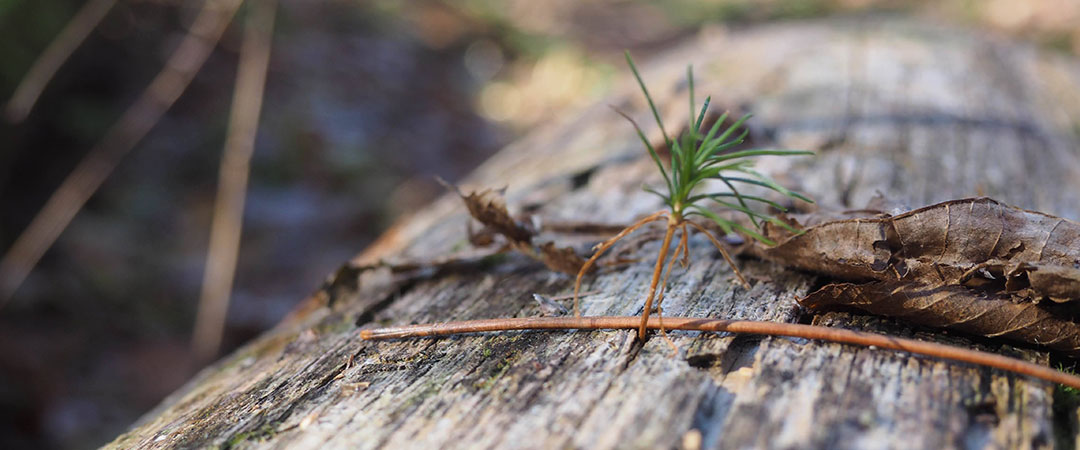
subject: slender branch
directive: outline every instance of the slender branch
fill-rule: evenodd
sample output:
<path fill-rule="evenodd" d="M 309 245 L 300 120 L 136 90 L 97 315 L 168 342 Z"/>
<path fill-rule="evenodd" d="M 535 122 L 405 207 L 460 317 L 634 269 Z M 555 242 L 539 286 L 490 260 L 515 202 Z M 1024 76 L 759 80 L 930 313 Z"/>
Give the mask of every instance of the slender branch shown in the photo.
<path fill-rule="evenodd" d="M 41 54 L 24 76 L 5 108 L 4 113 L 8 121 L 12 123 L 22 122 L 30 112 L 45 87 L 60 67 L 81 44 L 112 8 L 117 0 L 88 0 Z"/>
<path fill-rule="evenodd" d="M 1043 366 L 1005 356 L 947 345 L 866 332 L 807 325 L 759 321 L 689 318 L 663 318 L 663 327 L 669 330 L 681 330 L 783 336 L 888 349 L 995 368 L 1080 389 L 1080 377 L 1068 374 Z M 614 329 L 637 329 L 641 323 L 640 316 L 592 316 L 588 317 L 551 317 L 490 319 L 384 328 L 360 331 L 360 337 L 366 340 L 439 336 L 466 333 L 517 330 Z M 657 317 L 647 322 L 648 329 L 659 329 L 661 324 Z"/>
<path fill-rule="evenodd" d="M 216 45 L 243 0 L 206 0 L 189 32 L 170 56 L 164 67 L 138 99 L 108 131 L 102 139 L 83 159 L 62 183 L 0 261 L 0 310 L 4 306 L 41 258 L 52 245 L 78 212 L 116 167 L 124 156 L 144 137 L 184 91 Z"/>
<path fill-rule="evenodd" d="M 228 131 L 219 174 L 219 183 L 201 294 L 192 340 L 195 357 L 202 362 L 210 361 L 217 354 L 223 335 L 226 316 L 235 274 L 241 237 L 243 213 L 251 159 L 253 152 L 269 62 L 277 0 L 255 0 L 247 21 L 240 57 Z"/>

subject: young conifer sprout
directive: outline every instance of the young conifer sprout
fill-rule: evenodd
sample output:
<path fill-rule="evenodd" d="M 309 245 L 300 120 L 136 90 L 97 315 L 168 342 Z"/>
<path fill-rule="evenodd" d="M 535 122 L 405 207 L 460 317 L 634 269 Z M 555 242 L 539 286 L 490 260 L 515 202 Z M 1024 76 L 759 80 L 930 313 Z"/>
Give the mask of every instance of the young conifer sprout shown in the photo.
<path fill-rule="evenodd" d="M 743 286 L 750 287 L 721 242 L 700 223 L 688 219 L 694 216 L 701 216 L 716 223 L 724 233 L 740 233 L 770 246 L 775 244 L 755 230 L 767 221 L 795 233 L 801 233 L 779 219 L 754 211 L 750 203 L 764 204 L 784 212 L 784 206 L 767 199 L 739 193 L 738 183 L 766 188 L 790 198 L 811 202 L 808 198 L 787 189 L 752 169 L 752 157 L 764 155 L 810 155 L 812 152 L 774 149 L 738 150 L 747 134 L 746 129 L 735 135 L 750 116 L 743 116 L 721 132 L 720 128 L 729 115 L 723 114 L 703 135 L 702 128 L 710 102 L 707 98 L 699 113 L 695 108 L 692 69 L 688 68 L 691 116 L 687 131 L 674 140 L 669 137 L 655 105 L 628 53 L 626 59 L 644 94 L 671 156 L 670 164 L 665 165 L 656 149 L 650 144 L 641 128 L 627 115 L 621 112 L 632 124 L 665 181 L 666 193 L 646 186 L 645 190 L 661 197 L 667 208 L 644 217 L 595 247 L 595 251 L 578 272 L 574 288 L 574 317 L 533 317 L 484 319 L 360 330 L 359 337 L 365 340 L 407 338 L 511 330 L 560 330 L 637 329 L 639 338 L 644 338 L 646 329 L 657 329 L 665 333 L 665 324 L 660 315 L 664 291 L 674 263 L 680 259 L 684 267 L 689 264 L 689 232 L 692 228 L 704 234 L 721 253 Z M 1080 377 L 1037 364 L 1001 355 L 947 345 L 867 332 L 820 326 L 762 321 L 695 318 L 668 318 L 666 328 L 702 332 L 724 332 L 793 337 L 900 351 L 997 368 L 1009 372 L 1030 376 L 1080 389 Z M 666 220 L 667 228 L 656 262 L 642 316 L 580 316 L 579 294 L 583 276 L 607 250 L 629 234 L 651 223 Z M 754 228 L 727 219 L 701 205 L 706 200 L 746 215 Z M 730 192 L 700 194 L 694 190 L 707 180 L 718 180 L 726 185 Z M 669 261 L 667 254 L 677 232 L 680 236 Z M 655 297 L 657 317 L 649 319 Z"/>
<path fill-rule="evenodd" d="M 763 187 L 794 199 L 811 202 L 809 198 L 787 189 L 753 169 L 753 157 L 768 155 L 793 156 L 814 154 L 808 151 L 777 149 L 760 149 L 738 150 L 750 130 L 742 128 L 751 115 L 744 115 L 721 132 L 721 128 L 728 117 L 727 111 L 719 117 L 705 133 L 702 128 L 711 100 L 708 96 L 700 110 L 696 108 L 692 67 L 688 67 L 690 121 L 685 132 L 673 139 L 668 134 L 653 100 L 630 55 L 626 52 L 626 60 L 645 97 L 670 154 L 670 162 L 667 168 L 639 125 L 627 114 L 617 111 L 631 123 L 665 181 L 666 193 L 645 185 L 645 190 L 662 198 L 668 208 L 640 219 L 609 239 L 599 244 L 576 276 L 574 291 L 574 314 L 580 316 L 579 292 L 583 276 L 608 249 L 630 233 L 652 222 L 666 220 L 667 227 L 655 265 L 639 328 L 639 338 L 644 338 L 655 298 L 658 314 L 671 264 L 667 259 L 670 245 L 676 232 L 682 233 L 671 259 L 673 263 L 682 254 L 684 267 L 689 264 L 688 231 L 687 224 L 707 236 L 720 252 L 744 287 L 750 288 L 724 246 L 703 225 L 687 220 L 696 215 L 713 221 L 727 234 L 738 232 L 770 246 L 775 244 L 752 228 L 724 218 L 700 204 L 709 201 L 746 215 L 756 228 L 769 221 L 794 233 L 800 232 L 783 221 L 752 209 L 749 202 L 758 202 L 786 212 L 782 205 L 762 197 L 741 194 L 735 184 L 740 183 Z M 697 193 L 697 188 L 708 180 L 720 180 L 731 192 Z M 661 284 L 665 265 L 669 268 Z"/>

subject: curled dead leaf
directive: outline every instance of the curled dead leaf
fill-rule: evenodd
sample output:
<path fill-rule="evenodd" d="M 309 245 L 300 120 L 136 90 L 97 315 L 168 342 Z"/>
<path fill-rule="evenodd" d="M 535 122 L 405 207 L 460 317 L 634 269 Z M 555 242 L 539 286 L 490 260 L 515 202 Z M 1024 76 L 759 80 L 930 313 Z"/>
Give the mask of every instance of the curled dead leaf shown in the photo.
<path fill-rule="evenodd" d="M 869 313 L 902 319 L 919 325 L 951 329 L 971 334 L 989 337 L 1001 337 L 1022 342 L 1037 344 L 1074 355 L 1080 355 L 1080 326 L 1064 314 L 1031 302 L 1019 301 L 1008 295 L 986 293 L 960 286 L 951 285 L 935 287 L 915 284 L 887 281 L 860 284 L 842 283 L 830 284 L 800 300 L 800 304 L 815 311 L 839 307 L 853 307 Z"/>
<path fill-rule="evenodd" d="M 462 198 L 472 217 L 488 228 L 516 242 L 530 242 L 535 233 L 528 225 L 513 218 L 508 211 L 503 196 L 505 189 L 485 189 L 467 194 L 462 193 L 457 187 L 451 187 Z"/>
<path fill-rule="evenodd" d="M 459 189 L 444 182 L 447 187 L 455 191 L 463 200 L 472 217 L 481 223 L 484 227 L 480 232 L 474 232 L 470 226 L 467 231 L 471 243 L 477 246 L 486 246 L 494 242 L 494 237 L 491 233 L 501 234 L 509 241 L 507 245 L 545 264 L 549 269 L 572 275 L 576 275 L 586 261 L 571 247 L 559 248 L 550 241 L 535 247 L 531 241 L 537 233 L 536 227 L 528 223 L 514 219 L 507 210 L 502 189 L 497 190 L 487 189 L 465 195 Z"/>
<path fill-rule="evenodd" d="M 1017 271 L 1012 272 L 1013 279 L 1020 279 L 1017 274 L 1021 273 L 1025 275 L 1032 289 L 1043 294 L 1051 300 L 1058 303 L 1071 301 L 1080 298 L 1080 270 L 1075 267 L 1065 267 L 1057 265 L 1029 264 L 1021 264 Z"/>
<path fill-rule="evenodd" d="M 1047 298 L 1060 302 L 1080 299 L 1080 224 L 1069 220 L 1009 206 L 988 198 L 976 198 L 943 202 L 894 216 L 862 217 L 824 222 L 805 229 L 803 234 L 788 236 L 773 247 L 756 246 L 748 252 L 779 263 L 849 281 L 890 281 L 934 286 L 957 285 L 972 285 L 974 278 L 982 278 L 978 284 L 993 286 L 999 291 L 1013 293 L 1032 300 Z"/>

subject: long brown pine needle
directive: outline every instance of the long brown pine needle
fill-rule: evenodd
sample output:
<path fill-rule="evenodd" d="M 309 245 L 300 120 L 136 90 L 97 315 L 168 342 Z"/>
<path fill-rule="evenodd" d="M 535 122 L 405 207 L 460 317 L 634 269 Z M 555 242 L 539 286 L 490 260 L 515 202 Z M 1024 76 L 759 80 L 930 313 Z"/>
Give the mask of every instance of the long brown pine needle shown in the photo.
<path fill-rule="evenodd" d="M 4 114 L 10 123 L 20 123 L 27 117 L 46 86 L 63 64 L 97 26 L 112 8 L 117 0 L 89 0 L 83 6 L 41 54 L 29 69 L 12 95 L 4 110 Z"/>
<path fill-rule="evenodd" d="M 137 100 L 109 130 L 99 143 L 86 155 L 52 195 L 43 207 L 0 260 L 0 309 L 2 309 L 44 254 L 53 244 L 77 213 L 108 177 L 122 159 L 153 127 L 184 91 L 212 52 L 243 0 L 206 0 L 187 34 L 167 60 L 164 67 Z"/>
<path fill-rule="evenodd" d="M 262 103 L 270 56 L 277 0 L 254 0 L 247 22 L 240 57 L 228 131 L 219 174 L 219 183 L 201 294 L 192 340 L 192 349 L 198 361 L 205 362 L 215 357 L 220 347 L 238 258 L 247 185 Z"/>
<path fill-rule="evenodd" d="M 1010 357 L 947 345 L 865 332 L 809 325 L 743 320 L 688 318 L 662 318 L 662 327 L 668 330 L 681 330 L 783 336 L 888 349 L 995 368 L 1080 389 L 1080 377 Z M 465 333 L 518 330 L 613 329 L 637 329 L 641 323 L 640 316 L 593 316 L 589 317 L 545 317 L 488 319 L 382 328 L 360 331 L 360 337 L 365 340 L 440 336 Z M 648 321 L 647 329 L 661 329 L 661 318 L 655 317 Z"/>

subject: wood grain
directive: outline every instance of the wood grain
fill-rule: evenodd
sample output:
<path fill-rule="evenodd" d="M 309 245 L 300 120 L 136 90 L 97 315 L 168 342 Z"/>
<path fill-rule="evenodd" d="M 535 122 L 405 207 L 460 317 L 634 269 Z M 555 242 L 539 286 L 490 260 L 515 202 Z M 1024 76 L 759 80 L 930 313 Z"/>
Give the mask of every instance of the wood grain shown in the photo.
<path fill-rule="evenodd" d="M 278 327 L 203 372 L 110 445 L 120 448 L 198 447 L 289 448 L 662 448 L 681 447 L 685 433 L 700 434 L 704 448 L 863 448 L 910 447 L 1042 448 L 1076 440 L 1075 412 L 1053 413 L 1052 385 L 994 371 L 886 351 L 789 339 L 670 332 L 682 352 L 676 359 L 661 338 L 635 346 L 632 331 L 574 332 L 519 332 L 383 342 L 360 342 L 357 327 L 485 318 L 540 315 L 532 293 L 555 297 L 572 291 L 573 280 L 522 257 L 510 256 L 431 276 L 404 279 L 387 271 L 343 270 Z M 715 104 L 756 113 L 751 134 L 758 144 L 819 150 L 814 159 L 763 158 L 759 169 L 816 198 L 824 207 L 859 208 L 879 192 L 911 207 L 983 193 L 1013 205 L 1076 220 L 1080 215 L 1077 122 L 1080 110 L 1080 66 L 1076 61 L 978 34 L 905 21 L 863 19 L 844 22 L 807 22 L 707 33 L 643 65 L 643 74 L 669 124 L 685 121 L 685 66 L 694 63 L 698 93 L 712 93 Z M 660 208 L 658 200 L 640 190 L 642 183 L 662 183 L 629 125 L 606 106 L 613 103 L 647 124 L 647 110 L 627 75 L 608 98 L 591 108 L 561 116 L 500 152 L 471 175 L 471 185 L 508 188 L 510 209 L 532 207 L 546 220 L 626 223 Z M 979 348 L 1048 364 L 1047 353 L 909 327 L 897 321 L 840 313 L 809 317 L 794 301 L 820 282 L 812 276 L 748 258 L 738 261 L 753 287 L 744 290 L 709 242 L 699 235 L 689 242 L 693 265 L 673 273 L 664 306 L 665 315 L 806 322 L 888 333 Z M 464 245 L 467 214 L 458 197 L 449 195 L 399 224 L 353 262 L 441 258 Z M 652 267 L 644 263 L 606 269 L 588 278 L 582 289 L 601 292 L 583 300 L 585 315 L 639 314 Z M 659 242 L 638 240 L 627 252 L 655 256 Z M 566 242 L 584 251 L 592 241 Z"/>

